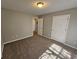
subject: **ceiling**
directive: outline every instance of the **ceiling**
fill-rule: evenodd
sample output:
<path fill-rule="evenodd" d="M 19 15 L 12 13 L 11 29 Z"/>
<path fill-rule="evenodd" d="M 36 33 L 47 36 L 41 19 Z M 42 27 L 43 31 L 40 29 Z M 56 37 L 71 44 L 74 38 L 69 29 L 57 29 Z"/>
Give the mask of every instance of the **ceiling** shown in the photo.
<path fill-rule="evenodd" d="M 22 12 L 31 14 L 36 15 L 40 15 L 53 12 L 59 11 L 63 10 L 77 7 L 77 0 L 41 0 L 47 3 L 49 5 L 47 7 L 39 9 L 40 8 L 34 8 L 32 7 L 32 3 L 35 1 L 39 1 L 37 0 L 2 0 L 1 3 L 2 8 L 13 10 Z"/>

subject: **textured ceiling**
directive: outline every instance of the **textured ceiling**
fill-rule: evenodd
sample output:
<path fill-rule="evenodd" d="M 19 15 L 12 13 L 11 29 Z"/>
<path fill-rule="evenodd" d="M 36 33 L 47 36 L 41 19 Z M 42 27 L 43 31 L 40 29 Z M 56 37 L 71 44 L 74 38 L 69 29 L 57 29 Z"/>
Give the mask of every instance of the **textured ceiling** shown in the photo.
<path fill-rule="evenodd" d="M 40 15 L 52 12 L 60 11 L 63 10 L 77 7 L 76 4 L 77 4 L 77 0 L 41 0 L 47 3 L 48 5 L 48 7 L 40 9 L 38 8 L 34 8 L 32 7 L 32 3 L 35 1 L 39 1 L 37 0 L 2 0 L 1 3 L 2 8 L 13 10 L 22 12 L 31 14 L 36 15 Z"/>

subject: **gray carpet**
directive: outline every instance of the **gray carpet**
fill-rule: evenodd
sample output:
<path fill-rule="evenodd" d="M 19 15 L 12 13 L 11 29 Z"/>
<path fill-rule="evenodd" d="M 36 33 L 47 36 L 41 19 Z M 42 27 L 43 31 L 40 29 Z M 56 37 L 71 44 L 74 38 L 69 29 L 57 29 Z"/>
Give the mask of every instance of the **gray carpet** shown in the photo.
<path fill-rule="evenodd" d="M 76 49 L 69 47 L 63 44 L 50 39 L 37 35 L 35 35 L 35 36 L 23 39 L 15 42 L 9 43 L 4 46 L 3 55 L 2 59 L 46 59 L 45 57 L 46 56 L 48 55 L 49 58 L 46 58 L 49 59 L 66 59 L 71 58 L 69 59 L 74 59 L 74 57 L 76 54 Z M 57 45 L 63 48 L 59 54 L 58 54 L 55 52 L 53 51 L 56 50 L 57 47 L 53 47 L 55 46 Z M 63 50 L 64 48 L 67 52 L 66 53 L 69 52 L 71 57 L 69 57 L 64 53 L 62 51 L 65 51 Z M 48 48 L 51 47 L 52 44 L 53 45 L 52 49 Z M 47 55 L 43 56 L 44 54 L 42 53 L 47 53 L 45 54 Z M 62 55 L 65 57 L 60 56 Z M 50 52 L 47 51 L 48 49 L 49 51 Z M 51 55 L 53 57 L 50 57 Z M 52 50 L 53 49 L 55 50 Z M 59 49 L 58 50 L 59 52 Z"/>

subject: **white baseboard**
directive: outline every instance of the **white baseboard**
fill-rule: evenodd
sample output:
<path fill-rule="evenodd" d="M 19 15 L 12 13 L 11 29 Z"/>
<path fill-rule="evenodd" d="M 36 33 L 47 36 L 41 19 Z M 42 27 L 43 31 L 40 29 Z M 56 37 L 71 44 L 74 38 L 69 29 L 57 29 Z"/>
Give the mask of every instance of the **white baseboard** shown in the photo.
<path fill-rule="evenodd" d="M 41 36 L 48 38 L 49 39 L 51 38 L 44 35 Z"/>
<path fill-rule="evenodd" d="M 78 49 L 68 44 L 60 42 L 61 43 L 72 48 L 71 48 Z M 59 41 L 55 40 L 56 41 L 59 42 Z M 54 39 L 53 39 L 54 40 Z"/>
<path fill-rule="evenodd" d="M 61 43 L 72 48 L 71 48 L 78 49 L 68 44 L 64 43 L 61 42 L 60 43 Z M 48 39 L 52 39 L 50 37 L 47 37 L 48 36 L 42 35 L 44 37 L 48 38 Z M 60 42 L 56 40 L 55 41 Z M 54 40 L 54 39 L 53 39 Z"/>
<path fill-rule="evenodd" d="M 33 36 L 33 34 L 31 34 L 25 37 L 20 38 L 13 40 L 2 43 L 5 44 L 10 43 L 16 41 L 26 38 Z"/>
<path fill-rule="evenodd" d="M 62 43 L 72 48 L 77 49 L 77 48 L 65 43 Z"/>

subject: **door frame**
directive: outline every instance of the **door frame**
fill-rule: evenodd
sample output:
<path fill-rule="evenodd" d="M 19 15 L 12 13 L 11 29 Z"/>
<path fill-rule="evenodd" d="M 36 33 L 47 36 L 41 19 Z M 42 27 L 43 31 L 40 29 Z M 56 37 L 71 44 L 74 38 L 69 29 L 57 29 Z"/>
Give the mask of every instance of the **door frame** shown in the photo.
<path fill-rule="evenodd" d="M 66 35 L 65 38 L 66 40 L 67 34 L 67 32 L 69 24 L 70 16 L 72 15 L 68 14 L 64 14 L 62 15 L 56 15 L 52 17 L 52 28 L 53 26 L 53 17 L 59 16 L 68 15 L 66 27 L 65 32 L 66 32 L 65 35 Z M 51 39 L 53 39 L 52 36 L 52 32 L 53 28 L 51 31 Z M 64 42 L 62 42 L 60 43 L 65 43 L 67 41 L 65 40 Z M 59 40 L 54 39 L 54 40 L 58 41 Z"/>

